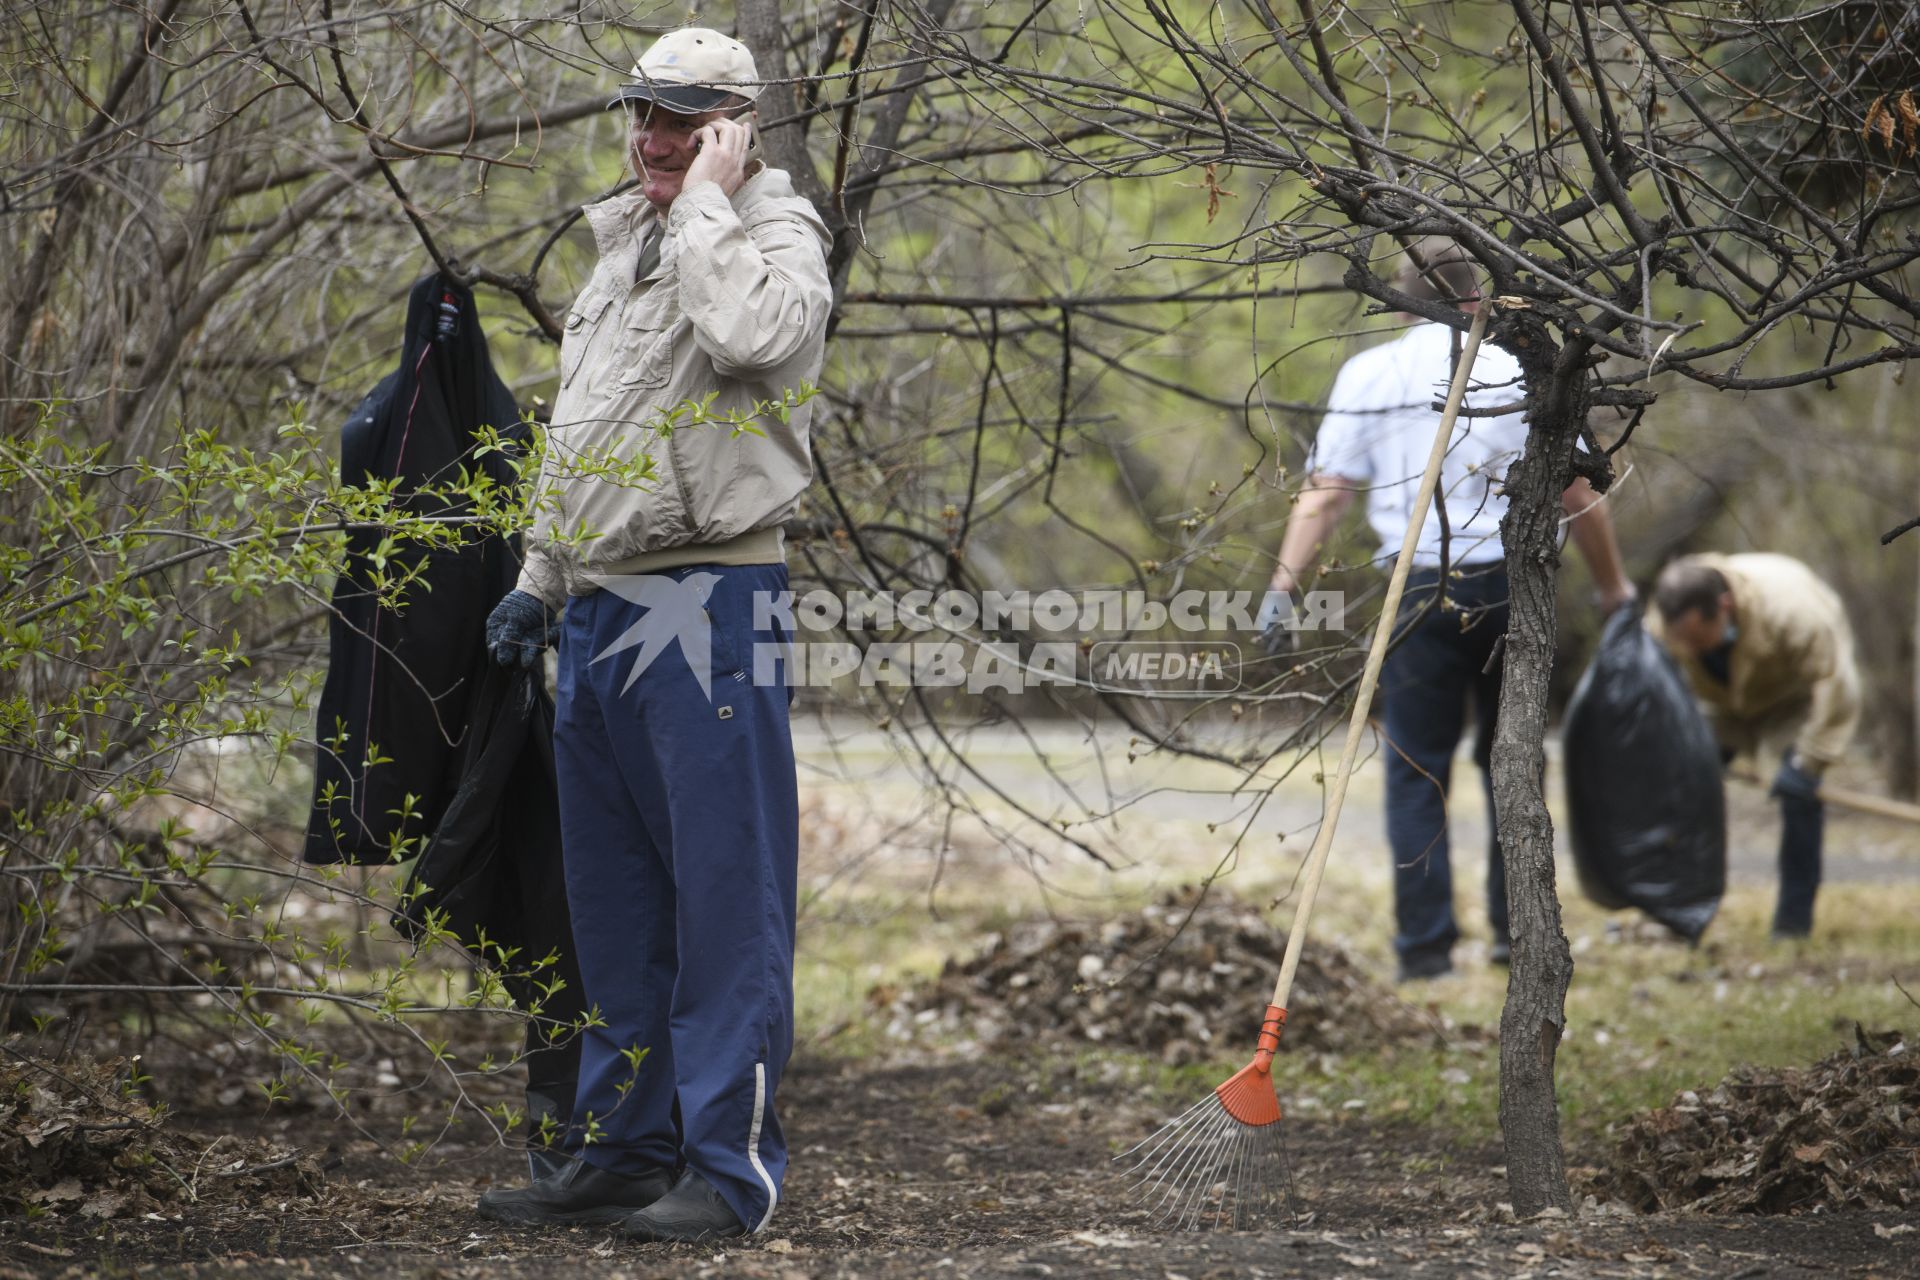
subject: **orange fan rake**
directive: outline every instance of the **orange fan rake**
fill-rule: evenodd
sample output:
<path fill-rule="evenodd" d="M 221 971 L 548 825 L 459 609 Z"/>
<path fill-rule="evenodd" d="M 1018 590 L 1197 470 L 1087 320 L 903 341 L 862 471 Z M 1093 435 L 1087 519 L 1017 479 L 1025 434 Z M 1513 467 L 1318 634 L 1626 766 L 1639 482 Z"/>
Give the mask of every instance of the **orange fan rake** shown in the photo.
<path fill-rule="evenodd" d="M 1236 1227 L 1247 1228 L 1268 1215 L 1290 1181 L 1282 1138 L 1281 1113 L 1271 1075 L 1271 1060 L 1278 1047 L 1286 1010 L 1269 1004 L 1253 1061 L 1223 1082 L 1208 1096 L 1120 1158 L 1131 1161 L 1137 1180 L 1133 1188 L 1155 1217 L 1178 1227 L 1195 1227 L 1202 1219 L 1231 1220 Z"/>
<path fill-rule="evenodd" d="M 1205 1220 L 1247 1228 L 1271 1214 L 1289 1180 L 1282 1137 L 1281 1112 L 1271 1072 L 1311 914 L 1365 728 L 1370 701 L 1376 687 L 1413 559 L 1492 306 L 1484 302 L 1476 313 L 1453 375 L 1448 397 L 1377 622 L 1355 700 L 1339 764 L 1328 793 L 1325 813 L 1306 863 L 1294 920 L 1271 1001 L 1264 1012 L 1253 1060 L 1160 1130 L 1116 1159 L 1130 1165 L 1135 1193 L 1156 1217 L 1176 1227 L 1193 1227 Z"/>

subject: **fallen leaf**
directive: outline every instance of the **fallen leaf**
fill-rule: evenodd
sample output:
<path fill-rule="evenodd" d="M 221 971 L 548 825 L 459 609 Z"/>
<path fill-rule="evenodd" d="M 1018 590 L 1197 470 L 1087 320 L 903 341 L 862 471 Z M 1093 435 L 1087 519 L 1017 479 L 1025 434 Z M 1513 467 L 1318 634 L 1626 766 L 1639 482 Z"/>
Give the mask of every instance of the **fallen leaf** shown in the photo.
<path fill-rule="evenodd" d="M 52 1187 L 39 1189 L 28 1194 L 25 1199 L 31 1203 L 44 1204 L 52 1204 L 80 1200 L 85 1193 L 78 1179 L 70 1177 L 61 1180 Z"/>
<path fill-rule="evenodd" d="M 101 1191 L 88 1198 L 81 1206 L 79 1211 L 82 1216 L 105 1220 L 113 1218 L 124 1205 L 128 1197 L 125 1192 Z"/>
<path fill-rule="evenodd" d="M 57 1118 L 22 1134 L 31 1148 L 38 1149 L 50 1137 L 68 1130 L 71 1126 L 71 1121 Z"/>

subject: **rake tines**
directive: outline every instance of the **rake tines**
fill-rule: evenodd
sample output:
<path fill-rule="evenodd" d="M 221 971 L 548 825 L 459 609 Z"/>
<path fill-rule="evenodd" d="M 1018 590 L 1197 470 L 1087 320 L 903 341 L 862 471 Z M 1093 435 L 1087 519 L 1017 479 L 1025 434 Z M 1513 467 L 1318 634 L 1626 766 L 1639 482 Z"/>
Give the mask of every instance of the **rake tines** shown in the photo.
<path fill-rule="evenodd" d="M 1155 1220 L 1178 1229 L 1192 1229 L 1204 1219 L 1245 1230 L 1268 1219 L 1291 1188 L 1277 1096 L 1271 1080 L 1270 1061 L 1278 1043 L 1285 1010 L 1269 1006 L 1254 1061 L 1217 1087 L 1214 1092 L 1116 1159 L 1129 1164 L 1135 1180 L 1128 1191 L 1143 1203 Z"/>

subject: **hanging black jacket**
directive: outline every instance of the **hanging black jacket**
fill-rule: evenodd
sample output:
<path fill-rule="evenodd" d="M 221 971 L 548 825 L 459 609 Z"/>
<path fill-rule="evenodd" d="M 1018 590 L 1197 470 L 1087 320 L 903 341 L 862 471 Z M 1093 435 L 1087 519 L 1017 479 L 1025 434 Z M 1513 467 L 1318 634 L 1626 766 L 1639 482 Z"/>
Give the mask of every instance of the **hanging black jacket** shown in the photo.
<path fill-rule="evenodd" d="M 458 751 L 474 684 L 487 662 L 483 643 L 485 619 L 517 577 L 517 559 L 505 538 L 493 537 L 448 548 L 400 547 L 399 561 L 428 565 L 398 610 L 380 605 L 370 590 L 371 554 L 383 537 L 380 530 L 354 530 L 348 535 L 349 559 L 333 595 L 329 667 L 315 726 L 320 748 L 304 856 L 307 863 L 381 863 L 418 854 L 420 840 L 433 830 L 454 788 Z M 401 364 L 360 403 L 342 433 L 342 483 L 361 486 L 373 479 L 400 479 L 399 502 L 418 514 L 459 515 L 461 508 L 419 491 L 422 486 L 452 484 L 463 465 L 485 468 L 499 484 L 510 481 L 509 467 L 498 454 L 470 459 L 475 431 L 484 424 L 523 439 L 517 405 L 492 366 L 470 290 L 432 274 L 416 285 L 410 295 Z"/>
<path fill-rule="evenodd" d="M 376 530 L 350 533 L 348 565 L 334 592 L 330 666 L 319 707 L 320 752 L 305 855 L 308 862 L 382 863 L 418 855 L 392 924 L 418 946 L 430 915 L 479 961 L 497 970 L 516 1005 L 531 1012 L 524 1043 L 532 1133 L 547 1115 L 564 1131 L 570 1119 L 580 1051 L 575 1024 L 585 1010 L 565 893 L 552 743 L 552 707 L 539 674 L 495 665 L 484 651 L 484 620 L 514 583 L 520 566 L 506 538 L 469 539 L 456 547 L 398 553 L 403 561 L 423 554 L 429 563 L 399 611 L 378 606 L 368 587 Z M 342 480 L 349 485 L 396 476 L 416 512 L 455 515 L 459 510 L 418 491 L 419 486 L 452 481 L 461 465 L 484 467 L 498 484 L 511 481 L 510 469 L 497 454 L 471 459 L 474 431 L 491 425 L 518 442 L 526 437 L 512 396 L 493 370 L 471 293 L 431 275 L 411 292 L 402 362 L 358 407 L 342 433 Z M 530 1141 L 529 1158 L 534 1177 L 556 1172 L 580 1145 L 579 1135 L 563 1132 L 552 1150 Z M 401 822 L 394 813 L 411 794 L 412 816 Z M 367 743 L 377 747 L 378 762 L 366 765 Z"/>

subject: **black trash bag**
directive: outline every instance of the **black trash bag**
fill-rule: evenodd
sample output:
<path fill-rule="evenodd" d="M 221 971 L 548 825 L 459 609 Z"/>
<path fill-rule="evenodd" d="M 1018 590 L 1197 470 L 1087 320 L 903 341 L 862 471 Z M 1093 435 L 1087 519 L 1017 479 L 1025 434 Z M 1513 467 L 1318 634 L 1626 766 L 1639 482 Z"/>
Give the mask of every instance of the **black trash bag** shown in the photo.
<path fill-rule="evenodd" d="M 1697 941 L 1716 913 L 1726 882 L 1726 818 L 1721 753 L 1683 674 L 1633 610 L 1621 608 L 1607 621 L 1596 655 L 1577 686 L 1566 712 L 1563 735 L 1569 830 L 1580 885 L 1589 898 L 1606 909 L 1636 907 L 1689 941 Z"/>

